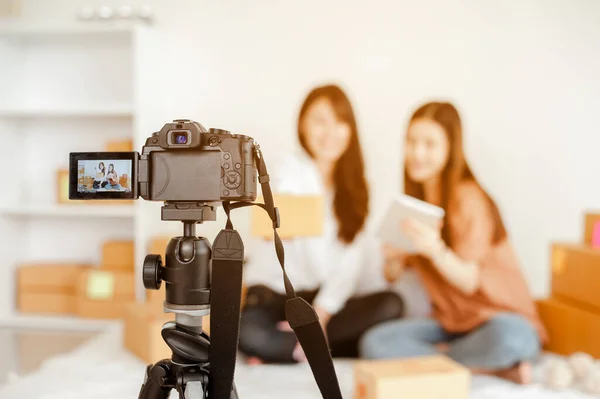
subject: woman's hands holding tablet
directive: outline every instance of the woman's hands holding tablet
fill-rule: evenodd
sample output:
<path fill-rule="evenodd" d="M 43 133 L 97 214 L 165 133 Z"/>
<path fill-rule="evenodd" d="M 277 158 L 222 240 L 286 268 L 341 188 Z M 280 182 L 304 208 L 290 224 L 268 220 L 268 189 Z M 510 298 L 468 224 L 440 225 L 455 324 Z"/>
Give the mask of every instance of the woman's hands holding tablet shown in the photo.
<path fill-rule="evenodd" d="M 445 244 L 441 236 L 442 222 L 437 229 L 429 226 L 415 219 L 408 218 L 403 221 L 401 225 L 401 230 L 409 239 L 417 252 L 427 256 L 433 258 L 438 254 L 445 249 Z"/>

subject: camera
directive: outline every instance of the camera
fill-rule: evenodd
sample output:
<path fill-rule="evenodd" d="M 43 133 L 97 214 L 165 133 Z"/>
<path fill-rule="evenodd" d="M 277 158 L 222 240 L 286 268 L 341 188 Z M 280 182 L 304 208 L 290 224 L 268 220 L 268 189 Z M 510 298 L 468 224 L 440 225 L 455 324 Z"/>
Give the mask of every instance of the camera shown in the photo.
<path fill-rule="evenodd" d="M 255 201 L 257 193 L 257 171 L 255 155 L 258 146 L 253 138 L 219 129 L 207 129 L 198 122 L 181 119 L 165 124 L 160 131 L 147 138 L 141 152 L 120 152 L 70 153 L 70 175 L 69 198 L 82 200 L 115 199 L 136 199 L 141 196 L 145 200 L 166 202 L 163 211 L 163 220 L 215 220 L 201 214 L 207 203 L 230 201 Z"/>
<path fill-rule="evenodd" d="M 295 332 L 299 329 L 304 332 L 298 336 L 315 371 L 315 358 L 320 361 L 319 375 L 315 374 L 320 390 L 326 398 L 342 398 L 325 337 L 315 312 L 307 301 L 296 295 L 284 267 L 284 247 L 276 231 L 280 224 L 278 211 L 274 203 L 266 165 L 258 144 L 250 137 L 218 129 L 207 129 L 198 122 L 180 119 L 167 124 L 147 138 L 141 152 L 79 152 L 70 154 L 69 198 L 86 200 L 111 199 L 142 199 L 163 202 L 161 220 L 183 221 L 183 235 L 171 238 L 165 250 L 164 263 L 161 255 L 150 254 L 145 257 L 141 276 L 146 289 L 158 290 L 165 281 L 164 311 L 175 313 L 175 321 L 163 324 L 161 336 L 172 351 L 172 356 L 147 367 L 139 398 L 150 399 L 166 397 L 171 389 L 176 389 L 182 398 L 238 398 L 233 378 L 236 360 L 240 323 L 244 245 L 230 218 L 231 210 L 252 205 L 260 206 L 267 212 L 273 223 L 275 250 L 283 272 L 284 284 L 289 297 L 286 303 L 286 318 Z M 227 216 L 227 224 L 211 245 L 206 238 L 196 236 L 195 224 L 216 219 L 215 203 L 222 203 Z M 202 317 L 211 316 L 212 332 L 210 337 L 202 330 Z M 255 204 L 258 180 L 263 188 L 264 204 Z"/>

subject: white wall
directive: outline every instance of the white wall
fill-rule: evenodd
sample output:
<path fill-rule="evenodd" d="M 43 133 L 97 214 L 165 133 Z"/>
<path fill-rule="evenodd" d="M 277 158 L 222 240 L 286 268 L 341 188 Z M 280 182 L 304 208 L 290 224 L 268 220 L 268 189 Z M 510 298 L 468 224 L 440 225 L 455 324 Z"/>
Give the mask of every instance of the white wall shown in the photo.
<path fill-rule="evenodd" d="M 600 105 L 600 2 L 594 0 L 450 1 L 391 1 L 307 0 L 295 2 L 268 0 L 218 2 L 191 0 L 157 1 L 128 1 L 132 5 L 149 3 L 156 9 L 156 28 L 169 47 L 149 67 L 163 70 L 159 84 L 167 88 L 161 101 L 166 116 L 195 118 L 207 126 L 221 127 L 251 135 L 259 140 L 269 161 L 276 158 L 279 152 L 295 146 L 295 118 L 301 98 L 312 85 L 330 81 L 341 83 L 348 89 L 357 112 L 373 195 L 373 215 L 375 220 L 390 197 L 399 190 L 403 129 L 411 111 L 422 101 L 437 98 L 453 100 L 464 114 L 467 154 L 477 176 L 499 204 L 535 295 L 546 294 L 548 285 L 549 245 L 552 240 L 577 240 L 581 237 L 582 211 L 600 207 L 599 160 L 600 137 L 596 115 Z M 23 21 L 39 24 L 73 24 L 76 9 L 83 5 L 120 5 L 125 1 L 24 0 Z"/>

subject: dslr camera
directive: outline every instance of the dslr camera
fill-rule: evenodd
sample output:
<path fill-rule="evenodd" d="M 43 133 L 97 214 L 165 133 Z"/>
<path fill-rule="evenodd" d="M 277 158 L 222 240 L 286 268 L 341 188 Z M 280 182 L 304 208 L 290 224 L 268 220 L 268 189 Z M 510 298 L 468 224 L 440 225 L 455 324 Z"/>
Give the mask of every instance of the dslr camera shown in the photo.
<path fill-rule="evenodd" d="M 70 183 L 69 198 L 82 200 L 105 199 L 137 199 L 141 196 L 145 200 L 166 202 L 162 212 L 162 220 L 196 221 L 215 220 L 214 213 L 206 212 L 206 204 L 227 201 L 253 202 L 257 195 L 257 171 L 255 155 L 258 146 L 253 138 L 219 129 L 207 129 L 198 122 L 181 119 L 165 124 L 160 131 L 147 138 L 141 152 L 118 152 L 70 153 Z"/>

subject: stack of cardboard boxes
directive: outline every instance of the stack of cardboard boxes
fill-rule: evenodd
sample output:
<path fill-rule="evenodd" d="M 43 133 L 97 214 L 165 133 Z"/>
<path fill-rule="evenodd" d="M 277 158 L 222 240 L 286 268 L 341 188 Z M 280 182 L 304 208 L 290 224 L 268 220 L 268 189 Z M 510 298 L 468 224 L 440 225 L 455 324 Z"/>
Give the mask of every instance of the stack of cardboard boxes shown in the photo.
<path fill-rule="evenodd" d="M 110 241 L 103 244 L 102 261 L 100 267 L 84 271 L 79 277 L 76 310 L 75 314 L 81 317 L 100 319 L 118 319 L 123 318 L 125 305 L 135 299 L 134 262 L 133 241 Z"/>
<path fill-rule="evenodd" d="M 89 265 L 67 264 L 44 264 L 39 263 L 23 265 L 17 270 L 17 309 L 23 313 L 62 315 L 71 315 L 75 313 L 77 293 L 77 285 L 79 277 L 84 271 L 89 269 Z"/>
<path fill-rule="evenodd" d="M 20 312 L 27 313 L 65 315 L 74 315 L 86 318 L 107 319 L 115 319 L 122 318 L 124 305 L 134 299 L 133 246 L 132 241 L 108 241 L 103 246 L 102 264 L 98 267 L 80 264 L 33 264 L 21 265 L 17 272 L 17 307 Z"/>
<path fill-rule="evenodd" d="M 577 352 L 584 352 L 600 359 L 600 290 L 600 244 L 595 237 L 600 230 L 600 213 L 586 214 L 585 223 L 584 243 L 580 244 L 569 244 L 555 243 L 551 248 L 552 270 L 551 298 L 538 302 L 538 309 L 541 317 L 549 333 L 549 342 L 546 349 L 559 354 L 567 355 Z"/>

